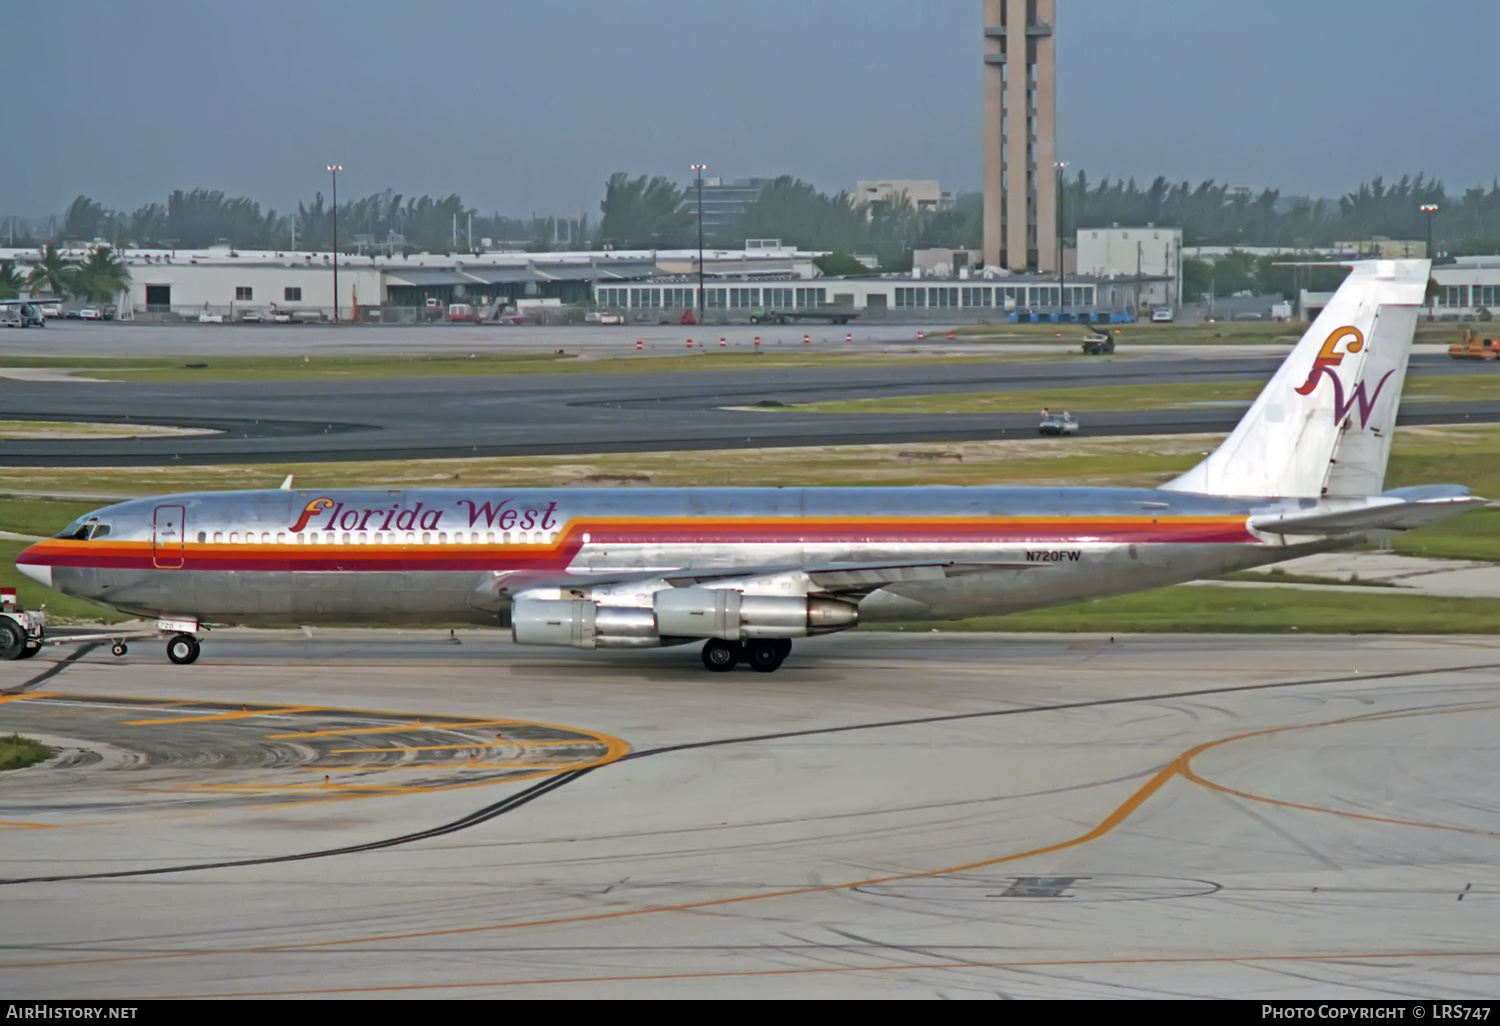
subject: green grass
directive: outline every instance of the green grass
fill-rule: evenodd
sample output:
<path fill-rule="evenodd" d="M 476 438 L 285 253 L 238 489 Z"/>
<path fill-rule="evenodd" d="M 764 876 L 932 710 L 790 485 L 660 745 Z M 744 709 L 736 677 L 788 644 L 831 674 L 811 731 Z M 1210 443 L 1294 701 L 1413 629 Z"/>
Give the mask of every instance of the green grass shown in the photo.
<path fill-rule="evenodd" d="M 1500 634 L 1500 599 L 1453 598 L 1407 594 L 1334 592 L 1323 593 L 1301 589 L 1245 589 L 1209 586 L 1171 587 L 1050 609 L 957 621 L 922 622 L 891 627 L 875 624 L 871 629 L 925 631 L 1005 631 L 1215 633 L 1277 633 L 1295 631 L 1312 634 Z"/>
<path fill-rule="evenodd" d="M 757 353 L 744 346 L 729 350 L 684 348 L 663 343 L 636 355 L 632 341 L 621 336 L 620 355 L 599 357 L 592 353 L 484 352 L 419 355 L 277 356 L 157 358 L 6 356 L 6 367 L 53 369 L 80 377 L 115 381 L 172 382 L 460 377 L 571 373 L 665 373 L 692 371 L 840 366 L 858 367 L 897 364 L 952 362 L 990 363 L 1039 358 L 987 353 L 953 355 L 916 349 L 906 353 L 828 351 L 794 344 L 777 345 L 774 340 Z"/>
<path fill-rule="evenodd" d="M 0 736 L 0 771 L 23 768 L 47 760 L 55 754 L 55 749 L 18 734 L 13 734 L 6 736 Z"/>
<path fill-rule="evenodd" d="M 12 496 L 0 495 L 0 531 L 36 536 L 52 536 L 79 517 L 96 509 L 106 503 L 97 501 L 56 499 L 27 496 Z"/>
<path fill-rule="evenodd" d="M 1381 580 L 1365 580 L 1354 574 L 1347 579 L 1322 575 L 1302 574 L 1289 572 L 1279 567 L 1274 567 L 1265 571 L 1241 571 L 1222 575 L 1212 579 L 1223 581 L 1236 581 L 1269 584 L 1290 584 L 1332 586 L 1397 587 L 1393 582 Z"/>
<path fill-rule="evenodd" d="M 894 414 L 921 413 L 1006 413 L 1033 412 L 1044 406 L 1078 412 L 1177 409 L 1207 403 L 1251 402 L 1264 388 L 1264 381 L 1226 381 L 1135 385 L 1119 385 L 1032 390 L 940 394 L 824 402 L 787 407 L 794 412 Z M 1500 398 L 1500 374 L 1409 377 L 1402 396 L 1411 401 L 1477 401 Z"/>

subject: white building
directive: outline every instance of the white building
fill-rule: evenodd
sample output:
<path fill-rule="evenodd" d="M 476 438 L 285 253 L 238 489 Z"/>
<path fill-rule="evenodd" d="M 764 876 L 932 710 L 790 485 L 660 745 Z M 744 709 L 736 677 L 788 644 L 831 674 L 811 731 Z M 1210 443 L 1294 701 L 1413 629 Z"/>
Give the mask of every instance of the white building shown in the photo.
<path fill-rule="evenodd" d="M 1459 257 L 1452 263 L 1433 266 L 1431 275 L 1439 290 L 1433 301 L 1435 312 L 1440 319 L 1467 320 L 1483 316 L 1500 317 L 1500 255 Z"/>
<path fill-rule="evenodd" d="M 935 212 L 952 208 L 956 202 L 952 192 L 944 192 L 939 179 L 909 179 L 905 180 L 859 180 L 849 201 L 856 206 L 868 207 L 873 204 L 892 204 L 904 201 L 910 204 L 913 210 L 920 213 Z"/>
<path fill-rule="evenodd" d="M 1158 279 L 1142 289 L 1142 305 L 1177 307 L 1181 301 L 1180 283 L 1183 253 L 1181 228 L 1147 227 L 1081 228 L 1076 233 L 1076 270 L 1079 275 L 1148 277 Z"/>
<path fill-rule="evenodd" d="M 1500 319 L 1500 255 L 1459 257 L 1452 263 L 1435 265 L 1431 271 L 1431 277 L 1436 286 L 1436 293 L 1428 300 L 1428 308 L 1436 319 L 1450 321 L 1474 321 L 1486 318 Z M 1302 290 L 1300 296 L 1304 319 L 1311 320 L 1326 306 L 1334 293 Z"/>
<path fill-rule="evenodd" d="M 596 283 L 647 279 L 666 274 L 697 274 L 698 250 L 623 251 L 385 256 L 340 254 L 337 259 L 337 298 L 334 293 L 334 255 L 329 252 L 283 251 L 239 251 L 223 245 L 200 250 L 126 249 L 119 254 L 130 275 L 130 286 L 119 302 L 121 318 L 193 319 L 206 314 L 237 318 L 252 312 L 318 318 L 352 318 L 358 305 L 362 319 L 403 319 L 396 314 L 457 302 L 488 304 L 497 299 L 556 298 L 566 303 L 587 303 Z M 702 259 L 707 277 L 765 275 L 812 279 L 819 275 L 813 261 L 818 254 L 785 247 L 772 240 L 758 240 L 740 250 L 705 250 Z M 0 250 L 0 261 L 17 263 L 22 274 L 39 257 L 38 250 Z M 66 258 L 77 263 L 86 259 L 93 245 L 65 249 Z"/>

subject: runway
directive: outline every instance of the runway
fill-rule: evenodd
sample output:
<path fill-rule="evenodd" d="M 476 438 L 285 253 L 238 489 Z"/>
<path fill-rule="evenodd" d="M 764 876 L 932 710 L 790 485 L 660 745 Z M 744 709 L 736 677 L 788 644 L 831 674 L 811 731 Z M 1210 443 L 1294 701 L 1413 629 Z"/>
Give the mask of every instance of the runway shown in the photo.
<path fill-rule="evenodd" d="M 956 362 L 646 373 L 609 372 L 445 378 L 183 383 L 146 383 L 0 379 L 0 420 L 131 422 L 210 430 L 212 434 L 128 439 L 12 439 L 0 443 L 0 466 L 96 466 L 323 461 L 759 448 L 780 446 L 969 441 L 1035 435 L 1036 414 L 812 414 L 760 406 L 910 395 L 1269 379 L 1283 357 L 1200 351 L 1156 352 L 1096 359 L 1068 358 L 988 363 Z M 1244 413 L 1242 406 L 1088 413 L 1082 429 L 1091 436 L 1229 431 Z M 1399 424 L 1500 421 L 1500 401 L 1403 403 Z M 1412 358 L 1414 372 L 1429 375 L 1471 372 L 1443 355 L 1419 354 Z"/>
<path fill-rule="evenodd" d="M 496 633 L 387 632 L 264 633 L 214 632 L 196 666 L 170 667 L 152 644 L 116 661 L 99 648 L 63 665 L 60 652 L 0 667 L 0 731 L 45 735 L 66 751 L 52 764 L 6 773 L 0 795 L 0 893 L 5 910 L 0 989 L 19 998 L 354 994 L 376 996 L 978 996 L 1493 997 L 1500 982 L 1500 804 L 1494 797 L 1500 642 L 1492 638 L 1051 636 L 856 633 L 802 642 L 779 674 L 705 675 L 692 649 L 608 655 L 518 649 Z"/>

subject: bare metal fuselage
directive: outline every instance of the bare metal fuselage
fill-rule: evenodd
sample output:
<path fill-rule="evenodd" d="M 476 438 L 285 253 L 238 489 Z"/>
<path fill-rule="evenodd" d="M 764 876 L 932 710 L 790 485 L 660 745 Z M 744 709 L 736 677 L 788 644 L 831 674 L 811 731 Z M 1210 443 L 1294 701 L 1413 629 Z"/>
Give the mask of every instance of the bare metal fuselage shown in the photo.
<path fill-rule="evenodd" d="M 258 491 L 188 494 L 125 503 L 101 510 L 66 536 L 37 543 L 17 563 L 66 593 L 147 618 L 191 618 L 207 624 L 283 625 L 503 623 L 514 594 L 539 589 L 586 597 L 597 584 L 609 583 L 613 604 L 651 606 L 649 592 L 631 596 L 629 581 L 656 573 L 737 570 L 747 575 L 820 565 L 932 562 L 998 565 L 996 569 L 940 578 L 889 583 L 857 599 L 863 622 L 959 618 L 1043 607 L 1196 579 L 1350 542 L 1259 534 L 1247 526 L 1250 515 L 1297 506 L 1297 501 L 1233 499 L 1141 489 L 1139 488 L 857 488 Z"/>

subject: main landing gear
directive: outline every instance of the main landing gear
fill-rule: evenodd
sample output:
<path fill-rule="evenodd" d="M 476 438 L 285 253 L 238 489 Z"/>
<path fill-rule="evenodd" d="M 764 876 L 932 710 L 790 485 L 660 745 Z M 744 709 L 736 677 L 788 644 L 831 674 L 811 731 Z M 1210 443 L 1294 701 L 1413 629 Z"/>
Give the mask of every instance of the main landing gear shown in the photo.
<path fill-rule="evenodd" d="M 709 639 L 702 651 L 702 659 L 706 668 L 713 672 L 728 672 L 742 661 L 758 672 L 767 673 L 777 670 L 791 652 L 792 644 L 790 639 L 754 639 L 741 642 L 728 641 L 720 639 Z"/>
<path fill-rule="evenodd" d="M 171 636 L 167 643 L 167 654 L 170 661 L 175 664 L 184 665 L 194 663 L 200 654 L 200 645 L 197 638 L 189 634 L 179 633 Z M 120 645 L 121 651 L 115 654 L 123 654 L 124 645 Z"/>

